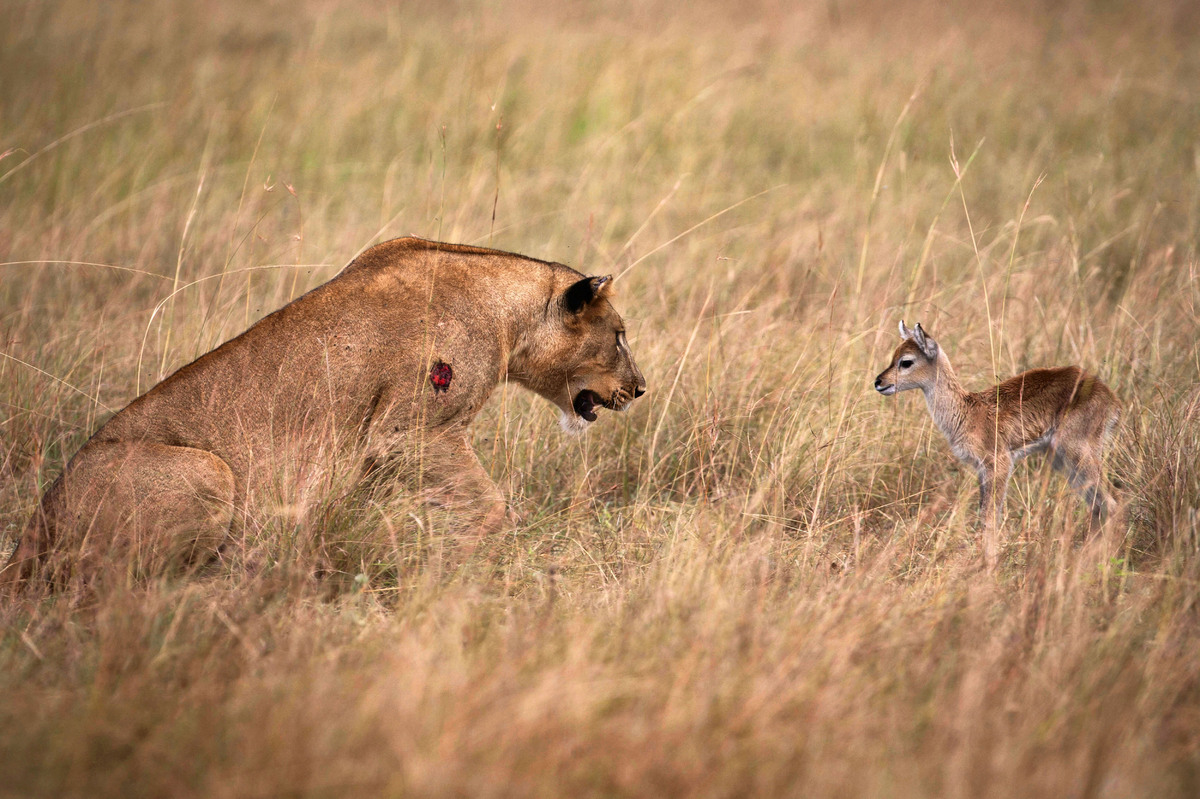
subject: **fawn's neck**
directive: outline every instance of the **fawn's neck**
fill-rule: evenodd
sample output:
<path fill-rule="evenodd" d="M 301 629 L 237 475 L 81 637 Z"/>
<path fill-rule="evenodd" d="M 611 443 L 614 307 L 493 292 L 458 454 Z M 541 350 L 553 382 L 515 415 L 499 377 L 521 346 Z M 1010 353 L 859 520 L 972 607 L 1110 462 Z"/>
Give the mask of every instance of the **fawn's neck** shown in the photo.
<path fill-rule="evenodd" d="M 961 439 L 967 420 L 967 393 L 958 379 L 946 355 L 940 349 L 937 355 L 936 371 L 933 381 L 922 389 L 931 417 L 953 448 Z"/>

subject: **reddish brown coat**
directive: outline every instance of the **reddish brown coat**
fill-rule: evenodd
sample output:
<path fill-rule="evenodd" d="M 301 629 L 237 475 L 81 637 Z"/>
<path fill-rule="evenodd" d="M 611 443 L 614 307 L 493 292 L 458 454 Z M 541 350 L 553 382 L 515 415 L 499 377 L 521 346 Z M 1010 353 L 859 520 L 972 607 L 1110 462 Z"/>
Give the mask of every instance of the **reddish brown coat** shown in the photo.
<path fill-rule="evenodd" d="M 918 325 L 911 330 L 900 322 L 901 343 L 894 352 L 890 364 L 875 380 L 875 389 L 886 396 L 910 389 L 921 389 L 934 422 L 946 438 L 955 456 L 976 470 L 980 487 L 980 507 L 984 523 L 986 561 L 993 567 L 998 557 L 997 531 L 1001 521 L 1008 478 L 1015 463 L 1028 454 L 1048 449 L 1054 453 L 1054 463 L 1083 496 L 1097 522 L 1115 506 L 1103 488 L 1102 455 L 1105 442 L 1119 418 L 1119 401 L 1100 379 L 1076 366 L 1029 370 L 980 393 L 964 390 L 940 345 Z"/>

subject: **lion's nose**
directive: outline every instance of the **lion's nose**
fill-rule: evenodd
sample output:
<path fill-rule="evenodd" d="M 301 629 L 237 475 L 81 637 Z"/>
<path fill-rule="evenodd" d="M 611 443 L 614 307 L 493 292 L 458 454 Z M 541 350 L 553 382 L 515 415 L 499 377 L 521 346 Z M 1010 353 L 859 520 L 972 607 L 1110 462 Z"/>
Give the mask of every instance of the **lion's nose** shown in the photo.
<path fill-rule="evenodd" d="M 640 397 L 646 393 L 646 389 L 645 386 L 640 385 L 635 388 L 634 397 L 635 399 Z"/>

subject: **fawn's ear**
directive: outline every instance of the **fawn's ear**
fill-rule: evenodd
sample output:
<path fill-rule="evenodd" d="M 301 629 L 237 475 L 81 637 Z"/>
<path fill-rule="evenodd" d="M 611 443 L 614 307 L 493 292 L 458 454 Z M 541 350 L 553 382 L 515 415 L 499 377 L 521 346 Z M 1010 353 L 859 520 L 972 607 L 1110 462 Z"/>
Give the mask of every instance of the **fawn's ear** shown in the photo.
<path fill-rule="evenodd" d="M 928 336 L 919 322 L 911 332 L 911 338 L 917 345 L 925 356 L 930 360 L 936 360 L 938 349 L 938 344 L 932 337 Z"/>
<path fill-rule="evenodd" d="M 901 338 L 905 340 L 909 340 L 913 338 L 913 332 L 906 326 L 904 321 L 900 319 L 899 326 L 899 333 Z"/>

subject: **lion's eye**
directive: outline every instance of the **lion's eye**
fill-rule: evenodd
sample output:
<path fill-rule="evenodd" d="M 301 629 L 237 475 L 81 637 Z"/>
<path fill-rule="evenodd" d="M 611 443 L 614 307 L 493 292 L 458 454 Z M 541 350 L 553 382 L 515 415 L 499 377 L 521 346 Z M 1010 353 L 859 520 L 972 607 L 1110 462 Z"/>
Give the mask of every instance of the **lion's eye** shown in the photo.
<path fill-rule="evenodd" d="M 911 358 L 905 358 L 899 361 L 899 367 L 906 369 L 912 367 L 915 361 Z"/>

